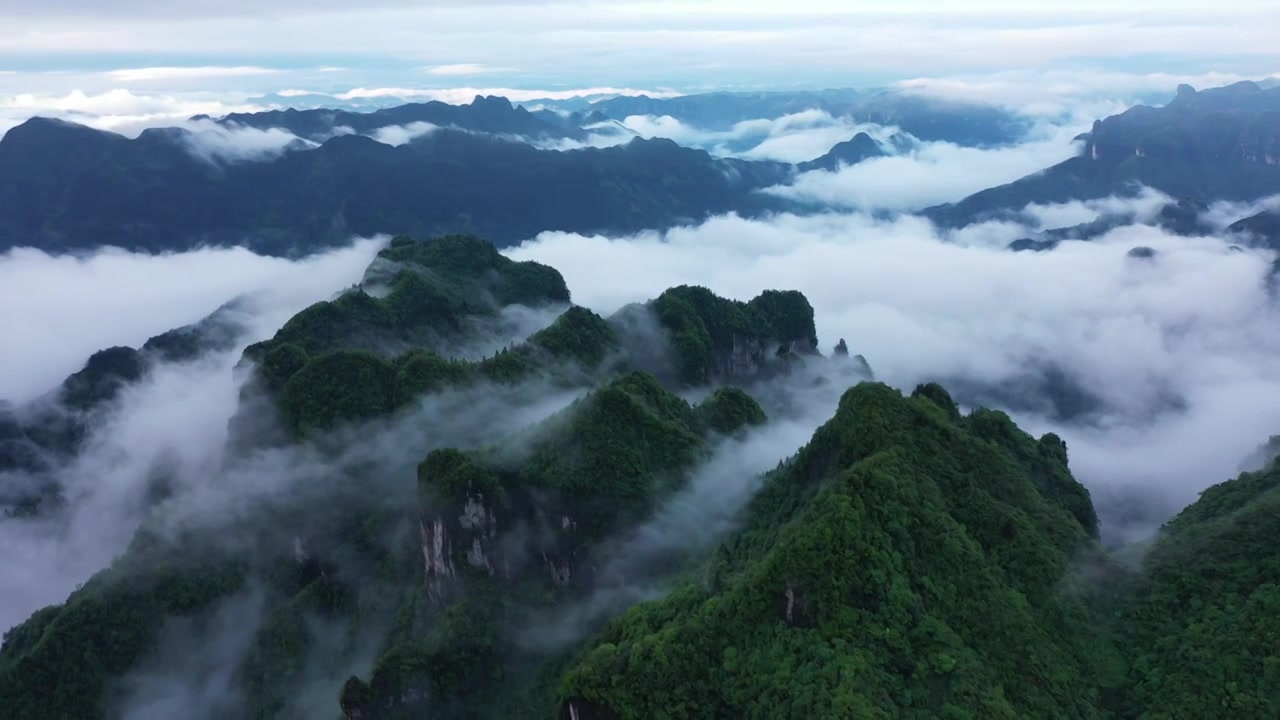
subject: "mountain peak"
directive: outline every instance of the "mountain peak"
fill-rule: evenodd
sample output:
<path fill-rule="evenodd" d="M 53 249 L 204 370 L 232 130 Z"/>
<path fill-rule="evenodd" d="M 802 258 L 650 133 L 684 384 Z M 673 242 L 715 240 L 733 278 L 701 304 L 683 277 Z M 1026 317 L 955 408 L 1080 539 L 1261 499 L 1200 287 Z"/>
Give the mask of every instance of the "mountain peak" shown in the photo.
<path fill-rule="evenodd" d="M 493 95 L 488 96 L 476 95 L 471 104 L 475 108 L 486 108 L 498 110 L 505 110 L 509 111 L 514 109 L 510 101 L 506 97 Z"/>
<path fill-rule="evenodd" d="M 49 137 L 53 135 L 60 137 L 67 137 L 73 134 L 80 137 L 97 136 L 114 136 L 114 134 L 104 132 L 85 125 L 61 119 L 48 117 L 36 116 L 10 129 L 4 138 L 14 141 Z"/>
<path fill-rule="evenodd" d="M 798 168 L 803 172 L 814 170 L 825 170 L 832 171 L 836 170 L 841 166 L 853 165 L 872 158 L 881 157 L 887 154 L 876 140 L 864 132 L 860 132 L 851 139 L 837 144 L 827 153 L 820 157 L 810 161 L 798 164 Z"/>
<path fill-rule="evenodd" d="M 6 158 L 12 168 L 29 167 L 29 163 L 69 165 L 78 165 L 99 156 L 116 142 L 128 142 L 123 136 L 99 130 L 81 124 L 54 118 L 34 117 L 10 129 L 0 139 L 0 157 Z"/>

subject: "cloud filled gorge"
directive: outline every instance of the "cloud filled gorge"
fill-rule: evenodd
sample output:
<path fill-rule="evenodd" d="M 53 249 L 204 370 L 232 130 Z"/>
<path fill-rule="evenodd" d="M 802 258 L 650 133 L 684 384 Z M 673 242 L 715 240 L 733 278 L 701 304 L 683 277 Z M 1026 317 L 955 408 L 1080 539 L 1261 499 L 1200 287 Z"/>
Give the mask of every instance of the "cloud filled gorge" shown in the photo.
<path fill-rule="evenodd" d="M 958 200 L 978 191 L 1008 183 L 1078 155 L 1080 144 L 1073 139 L 1090 126 L 1080 117 L 1071 117 L 1064 121 L 1040 122 L 1028 142 L 1008 147 L 986 149 L 961 146 L 945 142 L 918 143 L 903 153 L 868 160 L 833 171 L 817 170 L 801 174 L 790 184 L 773 188 L 769 192 L 807 205 L 827 208 L 905 211 L 916 211 L 934 205 Z"/>
<path fill-rule="evenodd" d="M 878 377 L 906 390 L 929 379 L 972 388 L 1030 387 L 1016 418 L 1031 430 L 1055 430 L 1066 438 L 1078 477 L 1094 488 L 1140 494 L 1173 510 L 1186 504 L 1200 489 L 1234 475 L 1241 460 L 1266 437 L 1280 429 L 1280 369 L 1273 360 L 1280 351 L 1280 309 L 1265 289 L 1272 253 L 1235 249 L 1221 239 L 1173 237 L 1147 226 L 1122 227 L 1093 242 L 1067 243 L 1048 253 L 1011 253 L 1003 247 L 1027 229 L 1009 225 L 986 225 L 943 236 L 926 221 L 906 216 L 884 222 L 862 214 L 829 214 L 806 217 L 783 215 L 764 222 L 722 216 L 699 226 L 618 239 L 548 232 L 509 253 L 514 259 L 533 259 L 559 267 L 580 302 L 602 313 L 680 283 L 701 284 L 729 297 L 749 298 L 761 287 L 800 287 L 813 304 L 823 347 L 842 337 L 869 360 Z M 1066 423 L 1034 409 L 1046 393 L 1036 384 L 1048 368 L 1057 368 L 1071 384 L 1102 400 L 1102 410 Z M 1152 247 L 1156 255 L 1148 260 L 1127 255 L 1136 246 Z"/>
<path fill-rule="evenodd" d="M 144 256 L 109 249 L 88 257 L 52 257 L 33 250 L 14 250 L 0 260 L 1 331 L 15 353 L 5 353 L 0 396 L 19 403 L 43 394 L 80 367 L 91 353 L 112 345 L 139 346 L 149 337 L 198 320 L 231 299 L 242 295 L 238 316 L 246 329 L 233 348 L 188 362 L 162 364 L 124 392 L 115 405 L 94 419 L 82 453 L 36 480 L 57 482 L 69 500 L 59 513 L 37 519 L 0 518 L 0 627 L 9 628 L 41 606 L 62 601 L 70 590 L 107 564 L 128 544 L 153 495 L 168 482 L 179 495 L 211 481 L 221 463 L 228 420 L 237 407 L 238 381 L 231 373 L 245 345 L 270 334 L 297 311 L 357 281 L 383 241 L 365 240 L 343 249 L 299 261 L 262 257 L 241 249 L 204 250 L 164 256 Z M 0 484 L 31 482 L 30 478 L 0 472 Z"/>

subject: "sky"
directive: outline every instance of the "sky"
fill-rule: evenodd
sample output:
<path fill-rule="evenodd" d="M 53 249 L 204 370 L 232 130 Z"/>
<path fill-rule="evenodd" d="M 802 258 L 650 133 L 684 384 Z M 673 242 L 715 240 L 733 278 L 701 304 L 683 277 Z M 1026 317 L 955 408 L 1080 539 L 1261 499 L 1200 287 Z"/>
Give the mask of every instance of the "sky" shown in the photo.
<path fill-rule="evenodd" d="M 1212 71 L 1248 76 L 1276 73 L 1280 52 L 1270 32 L 1280 20 L 1280 6 L 1272 2 L 1224 0 L 1211 6 L 1185 0 L 1117 3 L 1087 0 L 1059 3 L 1055 11 L 1027 10 L 1028 4 L 1001 0 L 957 4 L 940 0 L 885 2 L 648 1 L 578 0 L 372 0 L 355 11 L 339 0 L 225 0 L 216 4 L 186 0 L 7 0 L 0 4 L 0 94 L 85 92 L 250 93 L 292 89 L 349 90 L 357 88 L 470 86 L 521 89 L 673 89 L 684 91 L 712 88 L 862 86 L 945 76 L 979 76 L 1019 69 L 1076 68 L 1098 72 L 1198 74 Z"/>

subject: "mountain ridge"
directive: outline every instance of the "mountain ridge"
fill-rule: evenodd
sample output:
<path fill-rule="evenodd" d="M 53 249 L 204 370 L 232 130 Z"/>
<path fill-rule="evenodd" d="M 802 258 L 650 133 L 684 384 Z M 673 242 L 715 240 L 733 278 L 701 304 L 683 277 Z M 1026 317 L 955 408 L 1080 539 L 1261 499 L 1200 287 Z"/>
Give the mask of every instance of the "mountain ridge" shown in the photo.
<path fill-rule="evenodd" d="M 291 402 L 305 409 L 274 445 L 230 457 L 225 470 L 269 485 L 277 474 L 294 480 L 237 504 L 237 512 L 180 523 L 180 507 L 159 503 L 123 555 L 69 596 L 6 633 L 0 652 L 0 703 L 18 720 L 128 714 L 146 681 L 183 683 L 190 647 L 220 639 L 230 690 L 209 701 L 229 716 L 297 717 L 318 708 L 354 720 L 396 720 L 415 716 L 607 718 L 727 715 L 1070 717 L 1195 716 L 1227 706 L 1242 717 L 1269 717 L 1280 680 L 1263 656 L 1272 645 L 1279 570 L 1273 550 L 1278 462 L 1210 489 L 1160 532 L 1145 570 L 1102 551 L 1092 494 L 1071 475 L 1067 444 L 1057 435 L 1028 436 L 1003 412 L 978 408 L 965 415 L 944 387 L 928 383 L 908 394 L 869 379 L 841 341 L 830 358 L 818 354 L 813 308 L 799 291 L 767 290 L 746 303 L 684 285 L 606 319 L 577 306 L 554 268 L 510 261 L 474 237 L 446 236 L 419 242 L 401 236 L 384 248 L 359 287 L 307 309 L 245 357 L 266 388 L 259 399 L 288 416 Z M 685 493 L 726 479 L 710 470 L 766 438 L 789 411 L 769 398 L 780 391 L 794 402 L 828 397 L 834 406 L 806 443 L 748 486 L 739 506 L 700 543 L 644 532 L 660 512 L 687 509 Z M 419 330 L 497 314 L 509 301 L 563 309 L 540 330 L 479 360 L 446 359 Z M 504 419 L 546 392 L 569 392 L 569 402 L 512 427 Z M 451 411 L 494 398 L 477 433 Z M 1232 642 L 1249 652 L 1209 652 L 1192 675 L 1184 653 L 1223 649 Z M 703 510 L 661 530 L 709 522 Z M 655 358 L 631 354 L 656 343 L 670 351 Z M 564 635 L 552 618 L 582 618 Z M 186 352 L 192 345 L 178 338 L 160 345 Z M 250 397 L 239 406 L 265 420 Z M 535 624 L 554 636 L 529 638 Z"/>
<path fill-rule="evenodd" d="M 1247 81 L 1198 92 L 1185 85 L 1171 102 L 1160 108 L 1140 105 L 1094 123 L 1092 130 L 1079 138 L 1082 145 L 1079 155 L 1008 184 L 983 190 L 957 202 L 926 209 L 923 214 L 943 226 L 961 226 L 988 219 L 1008 219 L 1030 204 L 1050 204 L 1112 196 L 1134 196 L 1145 186 L 1175 197 L 1205 203 L 1218 200 L 1249 201 L 1280 193 L 1280 88 L 1266 89 Z"/>
<path fill-rule="evenodd" d="M 549 230 L 586 233 L 631 232 L 695 222 L 725 212 L 752 214 L 780 206 L 781 201 L 752 191 L 786 180 L 791 165 L 714 158 L 704 151 L 684 148 L 669 140 L 636 138 L 618 147 L 569 151 L 540 150 L 522 142 L 442 128 L 396 148 L 359 135 L 336 136 L 309 150 L 289 152 L 268 159 L 215 164 L 197 159 L 183 143 L 191 136 L 149 132 L 134 140 L 66 123 L 39 119 L 25 122 L 0 139 L 0 249 L 27 244 L 55 253 L 108 244 L 148 252 L 183 250 L 202 245 L 242 245 L 261 253 L 291 256 L 346 242 L 353 235 L 371 235 L 392 229 L 426 236 L 454 232 L 483 234 L 505 247 Z M 29 173 L 27 155 L 40 154 L 39 175 Z"/>

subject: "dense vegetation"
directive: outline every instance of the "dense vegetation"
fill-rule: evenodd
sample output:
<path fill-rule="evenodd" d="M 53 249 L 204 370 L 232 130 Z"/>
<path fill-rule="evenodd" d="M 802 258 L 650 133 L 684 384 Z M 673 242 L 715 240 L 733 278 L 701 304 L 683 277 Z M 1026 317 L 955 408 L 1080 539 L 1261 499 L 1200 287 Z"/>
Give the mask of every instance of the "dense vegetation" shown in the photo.
<path fill-rule="evenodd" d="M 363 285 L 348 290 L 335 299 L 310 306 L 288 321 L 271 339 L 246 348 L 245 357 L 256 362 L 263 387 L 277 396 L 286 425 L 297 435 L 389 414 L 425 393 L 480 380 L 509 382 L 523 379 L 535 371 L 539 355 L 595 370 L 616 343 L 607 324 L 588 310 L 574 307 L 516 349 L 502 350 L 479 362 L 463 362 L 442 356 L 499 321 L 500 309 L 515 304 L 536 308 L 566 305 L 571 297 L 558 271 L 534 262 L 517 263 L 499 254 L 492 245 L 471 236 L 443 236 L 421 244 L 399 236 L 376 257 Z"/>
<path fill-rule="evenodd" d="M 660 324 L 670 332 L 672 348 L 677 363 L 679 379 L 686 384 L 699 385 L 718 378 L 741 378 L 760 374 L 775 358 L 792 353 L 814 353 L 817 343 L 812 307 L 800 292 L 767 291 L 747 303 L 717 297 L 706 288 L 695 286 L 680 286 L 666 291 L 652 303 L 652 309 Z"/>
<path fill-rule="evenodd" d="M 1096 523 L 1085 492 L 1066 472 L 1065 447 L 1052 435 L 1036 441 L 1019 432 L 1003 414 L 983 410 L 961 419 L 943 390 L 931 387 L 908 399 L 883 385 L 863 384 L 845 393 L 837 414 L 787 466 L 773 474 L 750 510 L 744 531 L 722 545 L 699 579 L 661 601 L 635 607 L 583 651 L 561 681 L 560 695 L 584 717 L 1069 717 L 1099 715 L 1099 689 L 1119 683 L 1124 667 L 1118 653 L 1094 624 L 1081 589 L 1062 585 L 1073 563 L 1092 553 Z"/>
<path fill-rule="evenodd" d="M 876 141 L 864 132 L 860 132 L 852 139 L 839 143 L 821 157 L 797 165 L 798 170 L 805 172 L 820 170 L 830 171 L 834 172 L 843 166 L 854 165 L 869 159 L 886 156 L 887 154 Z"/>
<path fill-rule="evenodd" d="M 752 379 L 773 369 L 779 357 L 816 351 L 813 308 L 799 291 L 766 291 L 748 303 L 721 298 L 704 288 L 685 286 L 668 290 L 641 312 L 651 328 L 606 321 L 585 308 L 572 307 L 526 341 L 475 362 L 462 362 L 445 356 L 492 323 L 506 306 L 551 307 L 569 303 L 570 296 L 558 271 L 536 263 L 511 261 L 489 244 L 470 236 L 454 235 L 419 243 L 399 236 L 373 262 L 363 284 L 334 299 L 315 304 L 288 321 L 272 339 L 250 346 L 244 355 L 257 363 L 265 389 L 278 394 L 280 410 L 288 427 L 297 435 L 384 415 L 407 405 L 422 394 L 476 382 L 516 382 L 540 373 L 561 384 L 581 383 L 612 370 L 645 369 L 664 377 L 668 368 L 648 365 L 622 352 L 628 335 L 655 330 L 670 332 L 678 379 L 689 385 Z"/>
<path fill-rule="evenodd" d="M 187 523 L 160 505 L 123 556 L 70 595 L 7 633 L 0 654 L 0 709 L 17 720 L 112 718 L 139 706 L 139 689 L 183 680 L 183 658 L 212 656 L 229 689 L 202 697 L 226 717 L 516 718 L 785 717 L 1097 718 L 1276 717 L 1280 695 L 1280 566 L 1273 548 L 1280 508 L 1280 463 L 1212 488 L 1168 525 L 1133 568 L 1101 551 L 1091 495 L 1070 475 L 1067 446 L 1058 436 L 1029 437 L 1000 411 L 963 412 L 941 385 L 923 385 L 908 396 L 880 383 L 831 388 L 839 408 L 804 447 L 778 465 L 734 523 L 705 546 L 666 536 L 688 528 L 650 523 L 681 503 L 709 461 L 735 452 L 771 420 L 749 390 L 783 390 L 797 363 L 821 375 L 812 307 L 798 291 L 767 291 L 745 304 L 685 285 L 608 319 L 572 306 L 531 336 L 480 359 L 446 357 L 513 303 L 561 308 L 571 299 L 558 273 L 544 266 L 512 263 L 472 237 L 452 236 L 419 243 L 399 237 L 373 263 L 362 286 L 308 309 L 246 353 L 289 432 L 277 455 L 232 457 L 269 490 L 257 501 Z M 98 356 L 69 386 L 87 401 L 137 375 L 157 352 L 187 358 L 210 337 L 189 331 Z M 501 399 L 483 420 L 508 429 L 471 436 L 401 411 L 440 403 L 450 389 Z M 531 422 L 503 422 L 549 388 L 567 399 Z"/>
<path fill-rule="evenodd" d="M 597 542 L 643 519 L 658 501 L 680 486 L 688 471 L 710 452 L 706 437 L 699 431 L 696 411 L 644 373 L 633 373 L 614 381 L 508 443 L 471 454 L 452 449 L 432 452 L 418 468 L 420 538 L 425 576 L 401 609 L 400 620 L 368 681 L 352 680 L 343 691 L 343 705 L 372 717 L 412 717 L 428 709 L 456 708 L 453 712 L 474 717 L 501 716 L 528 710 L 527 702 L 546 702 L 530 669 L 548 660 L 513 643 L 513 631 L 526 617 L 588 593 L 594 585 L 594 570 L 605 558 L 595 556 Z"/>
<path fill-rule="evenodd" d="M 1266 469 L 1208 488 L 1196 502 L 1168 523 L 1146 559 L 1145 572 L 1137 582 L 1124 624 L 1134 660 L 1130 674 L 1133 688 L 1126 707 L 1130 714 L 1159 718 L 1206 717 L 1274 718 L 1280 715 L 1280 555 L 1276 550 L 1276 538 L 1280 536 L 1280 462 L 1273 461 Z"/>

